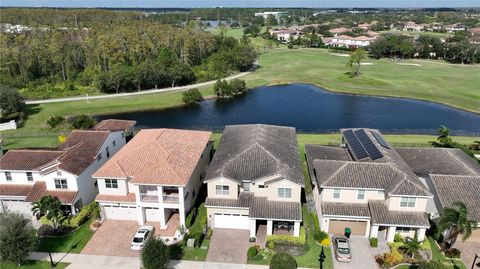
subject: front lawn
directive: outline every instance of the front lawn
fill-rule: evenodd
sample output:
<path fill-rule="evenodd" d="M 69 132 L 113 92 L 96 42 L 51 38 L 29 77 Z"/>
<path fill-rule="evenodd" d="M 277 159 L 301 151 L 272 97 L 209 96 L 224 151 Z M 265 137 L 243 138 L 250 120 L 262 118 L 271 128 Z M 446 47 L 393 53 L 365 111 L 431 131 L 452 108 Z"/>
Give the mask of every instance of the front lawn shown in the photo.
<path fill-rule="evenodd" d="M 429 242 L 430 241 L 432 253 L 432 260 L 437 261 L 439 261 L 445 265 L 449 266 L 450 268 L 459 269 L 465 269 L 467 268 L 464 264 L 462 260 L 458 259 L 454 259 L 448 258 L 444 255 L 442 253 L 438 247 L 435 241 L 432 237 L 428 237 Z"/>
<path fill-rule="evenodd" d="M 204 261 L 206 260 L 207 255 L 210 242 L 210 240 L 209 239 L 204 239 L 200 248 L 190 248 L 184 247 L 183 252 L 181 259 L 183 260 Z"/>
<path fill-rule="evenodd" d="M 69 253 L 80 253 L 80 252 L 94 234 L 89 228 L 90 220 L 77 228 L 76 230 L 69 234 L 62 236 L 58 236 L 44 237 L 40 239 L 40 244 L 37 249 L 37 251 L 44 252 L 51 251 L 49 252 Z"/>
<path fill-rule="evenodd" d="M 6 262 L 2 262 L 0 266 L 1 269 L 45 269 L 50 268 L 50 262 L 46 261 L 37 261 L 27 260 L 21 267 L 17 267 L 17 265 L 13 263 Z M 58 263 L 55 268 L 60 269 L 66 268 L 69 264 L 70 263 Z"/>

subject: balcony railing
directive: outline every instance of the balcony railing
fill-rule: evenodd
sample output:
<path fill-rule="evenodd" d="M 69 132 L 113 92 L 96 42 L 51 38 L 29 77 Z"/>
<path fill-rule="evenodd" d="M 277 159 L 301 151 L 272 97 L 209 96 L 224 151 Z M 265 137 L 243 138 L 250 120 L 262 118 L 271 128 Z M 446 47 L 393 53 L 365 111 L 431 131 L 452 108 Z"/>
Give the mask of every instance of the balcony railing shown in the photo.
<path fill-rule="evenodd" d="M 172 193 L 168 194 L 164 194 L 163 196 L 163 199 L 164 203 L 179 203 L 179 197 L 178 193 Z"/>
<path fill-rule="evenodd" d="M 143 202 L 159 202 L 159 198 L 158 194 L 152 193 L 141 193 L 140 196 L 140 200 Z"/>

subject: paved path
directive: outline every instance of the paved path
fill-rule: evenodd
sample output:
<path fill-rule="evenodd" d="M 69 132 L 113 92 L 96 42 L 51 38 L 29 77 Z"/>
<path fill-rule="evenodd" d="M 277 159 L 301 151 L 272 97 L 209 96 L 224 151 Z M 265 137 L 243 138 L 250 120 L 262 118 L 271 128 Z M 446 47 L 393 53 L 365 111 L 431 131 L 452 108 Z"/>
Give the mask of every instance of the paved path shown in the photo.
<path fill-rule="evenodd" d="M 53 253 L 52 257 L 56 263 L 59 261 L 69 263 L 68 269 L 83 269 L 87 268 L 92 269 L 140 269 L 140 259 L 135 257 L 127 257 L 107 256 L 93 255 L 79 254 Z M 207 262 L 184 261 L 171 261 L 171 268 L 176 269 L 268 269 L 269 266 L 242 264 L 229 263 Z M 31 252 L 29 258 L 31 260 L 40 260 L 49 261 L 48 253 L 40 252 Z M 301 269 L 307 269 L 305 268 L 298 268 Z"/>
<path fill-rule="evenodd" d="M 153 89 L 134 92 L 124 93 L 111 94 L 101 95 L 76 97 L 60 98 L 55 99 L 35 100 L 24 102 L 28 105 L 31 104 L 36 104 L 53 103 L 74 101 L 89 100 L 97 99 L 114 98 L 141 95 L 155 93 L 168 92 L 188 90 L 188 89 L 195 88 L 203 87 L 212 85 L 217 81 L 215 80 L 206 82 L 198 83 L 190 85 L 173 87 L 158 89 Z M 251 73 L 251 70 L 246 72 L 242 72 L 225 78 L 227 81 L 232 79 L 239 78 Z"/>

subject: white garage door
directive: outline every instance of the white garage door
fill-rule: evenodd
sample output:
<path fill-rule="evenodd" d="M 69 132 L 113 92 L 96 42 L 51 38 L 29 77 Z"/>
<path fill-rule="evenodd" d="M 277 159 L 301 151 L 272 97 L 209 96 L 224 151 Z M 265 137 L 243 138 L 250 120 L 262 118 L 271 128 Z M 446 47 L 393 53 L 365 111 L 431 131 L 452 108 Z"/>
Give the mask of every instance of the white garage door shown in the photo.
<path fill-rule="evenodd" d="M 106 219 L 119 220 L 137 220 L 137 216 L 136 207 L 134 206 L 103 206 L 104 214 Z"/>
<path fill-rule="evenodd" d="M 145 213 L 146 221 L 160 221 L 160 213 L 159 208 L 145 208 Z"/>
<path fill-rule="evenodd" d="M 249 229 L 250 224 L 248 215 L 228 214 L 223 214 L 215 213 L 214 218 L 214 228 L 240 229 Z"/>

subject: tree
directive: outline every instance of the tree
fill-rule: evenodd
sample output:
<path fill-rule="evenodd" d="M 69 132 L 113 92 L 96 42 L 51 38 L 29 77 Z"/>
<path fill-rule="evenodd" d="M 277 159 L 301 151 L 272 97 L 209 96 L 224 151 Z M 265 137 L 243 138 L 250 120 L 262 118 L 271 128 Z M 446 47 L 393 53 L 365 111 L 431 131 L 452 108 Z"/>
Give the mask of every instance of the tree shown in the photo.
<path fill-rule="evenodd" d="M 347 62 L 347 66 L 351 67 L 355 66 L 355 76 L 357 76 L 357 78 L 360 74 L 360 68 L 361 62 L 367 58 L 367 54 L 365 50 L 360 48 L 350 53 L 350 59 L 348 63 Z"/>
<path fill-rule="evenodd" d="M 437 141 L 435 141 L 431 142 L 432 145 L 436 147 L 452 147 L 453 142 L 450 136 L 450 129 L 443 125 L 441 125 L 441 126 L 437 131 L 438 134 Z"/>
<path fill-rule="evenodd" d="M 12 262 L 20 266 L 28 258 L 29 252 L 34 251 L 36 239 L 35 232 L 30 220 L 29 220 L 22 215 L 17 213 L 7 213 L 5 214 L 0 214 L 0 260 L 3 261 Z"/>
<path fill-rule="evenodd" d="M 232 93 L 231 88 L 227 81 L 225 80 L 217 80 L 215 84 L 214 85 L 214 90 L 215 94 L 219 97 L 228 97 L 232 96 Z"/>
<path fill-rule="evenodd" d="M 23 98 L 16 89 L 10 87 L 5 85 L 0 85 L 2 93 L 0 95 L 0 120 L 4 120 L 12 118 L 18 113 L 22 112 L 25 106 Z"/>
<path fill-rule="evenodd" d="M 75 129 L 83 129 L 83 130 L 92 128 L 96 123 L 96 120 L 86 115 L 82 114 L 83 115 L 76 116 L 71 123 L 72 127 Z"/>
<path fill-rule="evenodd" d="M 273 254 L 270 265 L 269 269 L 296 269 L 297 265 L 295 260 L 290 254 L 286 253 L 278 253 L 274 255 Z"/>
<path fill-rule="evenodd" d="M 236 79 L 234 79 L 230 81 L 229 85 L 231 89 L 232 94 L 244 93 L 245 92 L 248 90 L 246 86 L 246 84 L 244 80 Z"/>
<path fill-rule="evenodd" d="M 167 269 L 169 261 L 169 249 L 164 243 L 161 239 L 157 239 L 153 237 L 149 237 L 146 241 L 141 253 L 141 257 L 143 268 L 148 269 Z"/>
<path fill-rule="evenodd" d="M 421 242 L 416 238 L 414 238 L 412 239 L 406 240 L 406 242 L 404 246 L 402 247 L 405 249 L 406 253 L 410 254 L 413 259 L 416 252 L 417 253 L 420 249 Z"/>
<path fill-rule="evenodd" d="M 55 230 L 61 225 L 65 217 L 61 209 L 61 202 L 56 196 L 46 195 L 41 197 L 38 201 L 34 202 L 32 208 L 32 212 L 37 218 L 45 216 Z"/>
<path fill-rule="evenodd" d="M 203 97 L 201 93 L 198 89 L 199 88 L 192 88 L 182 93 L 182 99 L 184 103 L 190 105 L 190 104 L 194 104 L 203 99 Z"/>
<path fill-rule="evenodd" d="M 454 208 L 444 207 L 443 211 L 439 220 L 438 226 L 441 231 L 444 232 L 448 230 L 448 233 L 445 239 L 450 241 L 449 242 L 450 247 L 453 246 L 457 239 L 460 234 L 462 235 L 462 240 L 464 241 L 469 238 L 472 232 L 472 228 L 475 223 L 475 221 L 468 219 L 468 210 L 465 204 L 458 201 L 453 203 Z"/>
<path fill-rule="evenodd" d="M 275 16 L 273 15 L 268 15 L 267 20 L 267 25 L 272 26 L 274 26 L 278 24 L 278 22 Z"/>

